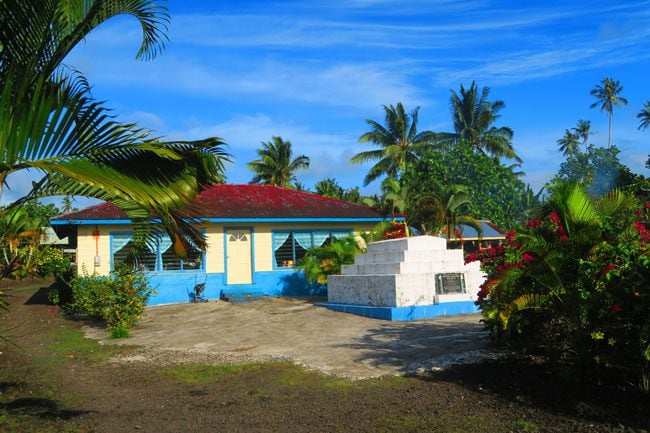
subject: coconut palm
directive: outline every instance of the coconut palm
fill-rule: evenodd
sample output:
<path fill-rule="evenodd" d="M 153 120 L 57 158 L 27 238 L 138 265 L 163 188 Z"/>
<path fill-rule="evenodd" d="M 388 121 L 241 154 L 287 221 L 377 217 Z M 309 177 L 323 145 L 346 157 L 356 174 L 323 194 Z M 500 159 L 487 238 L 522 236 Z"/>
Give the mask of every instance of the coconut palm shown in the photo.
<path fill-rule="evenodd" d="M 640 126 L 639 124 L 638 130 L 647 129 L 650 125 L 650 100 L 645 102 L 645 104 L 642 110 L 637 114 L 637 118 L 641 119 L 640 120 Z"/>
<path fill-rule="evenodd" d="M 612 125 L 614 108 L 629 104 L 628 103 L 627 99 L 619 95 L 623 90 L 623 86 L 621 86 L 619 81 L 606 77 L 589 93 L 598 100 L 591 105 L 590 108 L 600 107 L 602 112 L 607 112 L 609 117 L 608 147 L 611 147 L 612 137 Z"/>
<path fill-rule="evenodd" d="M 498 158 L 503 157 L 514 159 L 518 162 L 522 162 L 512 147 L 513 131 L 507 127 L 498 127 L 492 126 L 500 116 L 499 112 L 506 106 L 502 100 L 488 101 L 490 91 L 489 87 L 482 88 L 480 92 L 474 80 L 467 90 L 461 84 L 459 94 L 452 90 L 452 95 L 450 99 L 450 107 L 455 133 L 451 135 L 457 140 L 463 140 L 480 152 L 492 155 Z"/>
<path fill-rule="evenodd" d="M 563 138 L 557 140 L 557 142 L 559 149 L 565 157 L 575 153 L 578 149 L 579 146 L 578 135 L 572 132 L 568 129 L 566 129 Z"/>
<path fill-rule="evenodd" d="M 385 113 L 385 121 L 383 126 L 374 120 L 366 119 L 366 123 L 372 128 L 358 139 L 360 143 L 371 143 L 379 147 L 379 149 L 358 153 L 352 157 L 351 162 L 357 164 L 368 162 L 377 161 L 375 165 L 370 169 L 364 180 L 364 185 L 367 185 L 384 174 L 394 179 L 398 179 L 405 170 L 407 166 L 416 161 L 424 150 L 431 146 L 437 135 L 430 131 L 417 132 L 419 106 L 409 113 L 406 112 L 402 103 L 398 102 L 396 106 L 383 106 Z"/>
<path fill-rule="evenodd" d="M 460 239 L 463 235 L 460 231 L 460 225 L 466 225 L 472 227 L 482 236 L 482 229 L 480 221 L 464 213 L 463 208 L 473 202 L 467 186 L 457 184 L 446 184 L 435 182 L 428 191 L 413 198 L 410 203 L 409 212 L 411 222 L 425 233 L 444 233 L 448 241 L 454 236 Z"/>
<path fill-rule="evenodd" d="M 273 136 L 271 141 L 267 142 L 262 142 L 262 148 L 257 150 L 257 153 L 260 158 L 248 163 L 248 168 L 256 173 L 250 183 L 273 185 L 288 188 L 295 179 L 295 172 L 299 169 L 304 168 L 308 168 L 310 162 L 307 156 L 302 155 L 292 158 L 293 154 L 291 141 L 284 141 L 280 136 Z"/>
<path fill-rule="evenodd" d="M 169 18 L 166 8 L 153 0 L 55 0 L 32 2 L 17 0 L 3 0 L 0 4 L 0 151 L 3 160 L 0 169 L 0 194 L 9 174 L 28 169 L 40 176 L 32 185 L 32 191 L 12 204 L 15 208 L 30 199 L 58 195 L 83 196 L 96 198 L 113 203 L 124 210 L 134 222 L 136 233 L 142 235 L 158 229 L 146 223 L 155 215 L 174 241 L 175 251 L 183 256 L 190 242 L 202 247 L 205 243 L 202 234 L 187 220 L 194 215 L 189 207 L 178 210 L 196 195 L 201 185 L 223 180 L 223 164 L 228 156 L 223 150 L 223 142 L 218 137 L 197 141 L 164 142 L 150 137 L 149 132 L 133 124 L 121 124 L 112 120 L 106 108 L 92 97 L 88 83 L 82 75 L 62 63 L 75 46 L 103 22 L 119 14 L 127 14 L 137 19 L 142 29 L 142 43 L 136 57 L 140 59 L 152 59 L 162 50 L 166 37 L 165 32 Z"/>
<path fill-rule="evenodd" d="M 591 121 L 587 121 L 582 119 L 579 119 L 576 127 L 572 128 L 572 130 L 576 137 L 582 140 L 582 144 L 586 146 L 590 136 L 593 134 L 590 129 L 591 129 Z"/>

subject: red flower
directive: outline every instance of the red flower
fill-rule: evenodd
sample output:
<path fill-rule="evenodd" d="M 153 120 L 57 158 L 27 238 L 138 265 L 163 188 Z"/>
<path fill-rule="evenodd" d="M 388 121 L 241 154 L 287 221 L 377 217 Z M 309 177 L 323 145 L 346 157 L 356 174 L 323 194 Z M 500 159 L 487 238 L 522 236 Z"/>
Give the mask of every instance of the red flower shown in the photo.
<path fill-rule="evenodd" d="M 622 311 L 622 309 L 618 304 L 614 304 L 613 306 L 612 304 L 611 311 L 613 313 L 618 313 Z"/>
<path fill-rule="evenodd" d="M 617 268 L 617 267 L 615 264 L 611 263 L 609 264 L 608 264 L 602 272 L 602 276 L 604 276 L 608 274 L 611 271 Z"/>
<path fill-rule="evenodd" d="M 557 230 L 556 229 L 556 234 L 558 235 L 560 240 L 564 241 L 568 240 L 568 236 L 563 226 L 559 226 Z"/>
<path fill-rule="evenodd" d="M 508 243 L 511 243 L 514 239 L 516 237 L 516 233 L 515 230 L 510 230 L 506 235 L 506 239 Z"/>
<path fill-rule="evenodd" d="M 526 227 L 531 228 L 538 228 L 541 226 L 541 222 L 540 221 L 536 219 L 532 219 L 526 223 Z"/>
<path fill-rule="evenodd" d="M 558 213 L 556 211 L 552 211 L 550 215 L 549 214 L 549 218 L 553 224 L 559 224 L 560 220 Z"/>
<path fill-rule="evenodd" d="M 536 258 L 534 254 L 534 253 L 529 252 L 525 252 L 522 256 L 522 262 L 525 263 L 534 261 Z"/>

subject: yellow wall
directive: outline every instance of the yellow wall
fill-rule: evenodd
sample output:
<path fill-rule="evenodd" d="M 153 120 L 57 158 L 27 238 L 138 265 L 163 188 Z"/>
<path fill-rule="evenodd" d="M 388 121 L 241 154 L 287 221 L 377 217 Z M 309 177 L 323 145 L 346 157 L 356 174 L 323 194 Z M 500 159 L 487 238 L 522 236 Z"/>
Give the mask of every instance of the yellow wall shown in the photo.
<path fill-rule="evenodd" d="M 110 271 L 110 232 L 119 231 L 127 231 L 131 230 L 131 225 L 80 225 L 78 228 L 78 238 L 77 255 L 78 273 L 81 274 L 84 270 L 89 274 L 96 273 L 100 275 L 108 275 Z M 99 266 L 95 266 L 95 257 L 99 256 Z M 99 235 L 96 240 L 94 233 L 97 228 Z"/>
<path fill-rule="evenodd" d="M 206 239 L 208 247 L 206 251 L 206 273 L 224 273 L 224 228 L 245 227 L 252 227 L 255 250 L 255 272 L 273 271 L 273 259 L 272 230 L 311 229 L 352 229 L 356 233 L 363 231 L 369 231 L 375 225 L 371 223 L 354 225 L 347 223 L 264 223 L 250 224 L 244 223 L 234 224 L 206 224 Z M 84 268 L 89 274 L 96 273 L 102 275 L 108 275 L 110 271 L 110 232 L 129 231 L 133 228 L 129 225 L 97 225 L 99 235 L 96 241 L 94 234 L 96 225 L 79 225 L 78 232 L 77 261 L 79 275 Z M 99 266 L 95 266 L 95 255 L 99 255 Z"/>

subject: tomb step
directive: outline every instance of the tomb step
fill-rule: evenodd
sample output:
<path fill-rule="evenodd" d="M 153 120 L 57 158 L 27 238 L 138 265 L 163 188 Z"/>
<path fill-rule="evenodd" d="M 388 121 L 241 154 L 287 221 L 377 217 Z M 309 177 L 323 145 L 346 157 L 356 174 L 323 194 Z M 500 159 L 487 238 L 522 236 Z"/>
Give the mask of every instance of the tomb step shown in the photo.
<path fill-rule="evenodd" d="M 442 238 L 430 236 L 417 236 L 406 238 L 394 239 L 375 242 L 368 244 L 368 252 L 378 253 L 383 252 L 413 251 L 432 250 L 446 250 L 446 240 Z"/>
<path fill-rule="evenodd" d="M 341 275 L 371 275 L 394 274 L 438 273 L 453 272 L 464 272 L 463 264 L 456 261 L 422 261 L 420 262 L 379 263 L 342 265 L 341 270 Z"/>
<path fill-rule="evenodd" d="M 359 254 L 355 256 L 354 263 L 359 265 L 364 264 L 391 263 L 410 262 L 441 261 L 458 261 L 463 262 L 463 254 L 461 250 L 430 250 L 412 251 L 379 252 L 368 252 L 364 254 Z"/>

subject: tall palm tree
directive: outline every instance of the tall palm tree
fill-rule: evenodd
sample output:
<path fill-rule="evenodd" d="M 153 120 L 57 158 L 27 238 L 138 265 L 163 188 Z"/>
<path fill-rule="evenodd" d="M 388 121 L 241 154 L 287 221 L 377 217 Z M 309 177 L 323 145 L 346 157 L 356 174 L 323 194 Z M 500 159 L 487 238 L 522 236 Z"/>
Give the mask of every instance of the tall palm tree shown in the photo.
<path fill-rule="evenodd" d="M 457 139 L 463 140 L 480 152 L 492 155 L 498 158 L 503 157 L 514 159 L 518 162 L 522 162 L 512 146 L 513 131 L 507 127 L 498 127 L 492 126 L 500 116 L 499 112 L 506 106 L 502 100 L 488 101 L 490 91 L 489 87 L 482 88 L 480 92 L 474 80 L 467 90 L 461 84 L 459 94 L 453 90 L 450 100 L 450 108 L 455 132 L 452 136 Z"/>
<path fill-rule="evenodd" d="M 565 157 L 575 153 L 578 149 L 579 145 L 579 141 L 578 140 L 579 136 L 568 129 L 566 129 L 563 138 L 557 140 L 557 142 L 559 149 Z"/>
<path fill-rule="evenodd" d="M 11 205 L 17 207 L 29 199 L 55 195 L 86 196 L 114 203 L 125 211 L 134 222 L 138 235 L 147 235 L 158 229 L 147 223 L 154 214 L 174 241 L 175 252 L 184 255 L 190 242 L 201 247 L 205 246 L 204 236 L 187 220 L 194 215 L 189 207 L 179 209 L 196 195 L 202 184 L 223 180 L 223 162 L 228 159 L 221 139 L 213 138 L 197 141 L 162 142 L 149 136 L 149 132 L 133 124 L 116 123 L 101 103 L 93 99 L 88 82 L 80 73 L 63 65 L 64 60 L 77 44 L 102 23 L 118 14 L 126 14 L 138 19 L 142 29 L 142 43 L 136 57 L 140 59 L 152 59 L 162 50 L 166 37 L 165 32 L 169 18 L 166 8 L 153 0 L 45 0 L 36 2 L 17 0 L 3 0 L 0 4 L 0 153 L 2 159 L 0 170 L 0 194 L 9 174 L 28 169 L 40 175 L 28 194 Z"/>
<path fill-rule="evenodd" d="M 606 77 L 589 93 L 598 100 L 591 105 L 590 108 L 600 107 L 602 112 L 607 112 L 609 117 L 608 147 L 611 147 L 612 137 L 612 126 L 614 107 L 620 107 L 628 104 L 627 99 L 619 95 L 623 90 L 623 86 L 620 85 L 620 81 Z"/>
<path fill-rule="evenodd" d="M 647 129 L 650 125 L 650 100 L 647 100 L 642 110 L 637 114 L 637 118 L 641 119 L 640 120 L 640 124 L 638 128 L 638 130 Z"/>
<path fill-rule="evenodd" d="M 577 136 L 577 138 L 581 139 L 583 145 L 587 145 L 589 138 L 593 133 L 591 131 L 591 121 L 587 121 L 582 119 L 579 119 L 576 127 L 572 128 L 573 133 Z"/>
<path fill-rule="evenodd" d="M 262 148 L 257 150 L 257 153 L 260 158 L 248 163 L 248 168 L 256 173 L 250 183 L 273 185 L 289 188 L 293 180 L 295 180 L 295 172 L 299 169 L 304 168 L 308 168 L 310 162 L 308 157 L 303 155 L 298 156 L 292 159 L 293 154 L 291 141 L 284 141 L 280 136 L 273 136 L 271 142 L 262 142 Z"/>
<path fill-rule="evenodd" d="M 366 119 L 366 123 L 370 126 L 371 130 L 363 134 L 359 139 L 359 143 L 371 143 L 379 147 L 379 149 L 361 152 L 351 157 L 351 162 L 357 164 L 373 161 L 378 161 L 369 171 L 364 180 L 365 186 L 385 174 L 394 179 L 398 179 L 410 164 L 418 159 L 423 150 L 430 147 L 437 135 L 430 131 L 417 132 L 419 106 L 409 113 L 406 112 L 402 103 L 398 102 L 396 106 L 383 106 L 385 113 L 385 121 L 383 126 L 374 120 Z"/>

